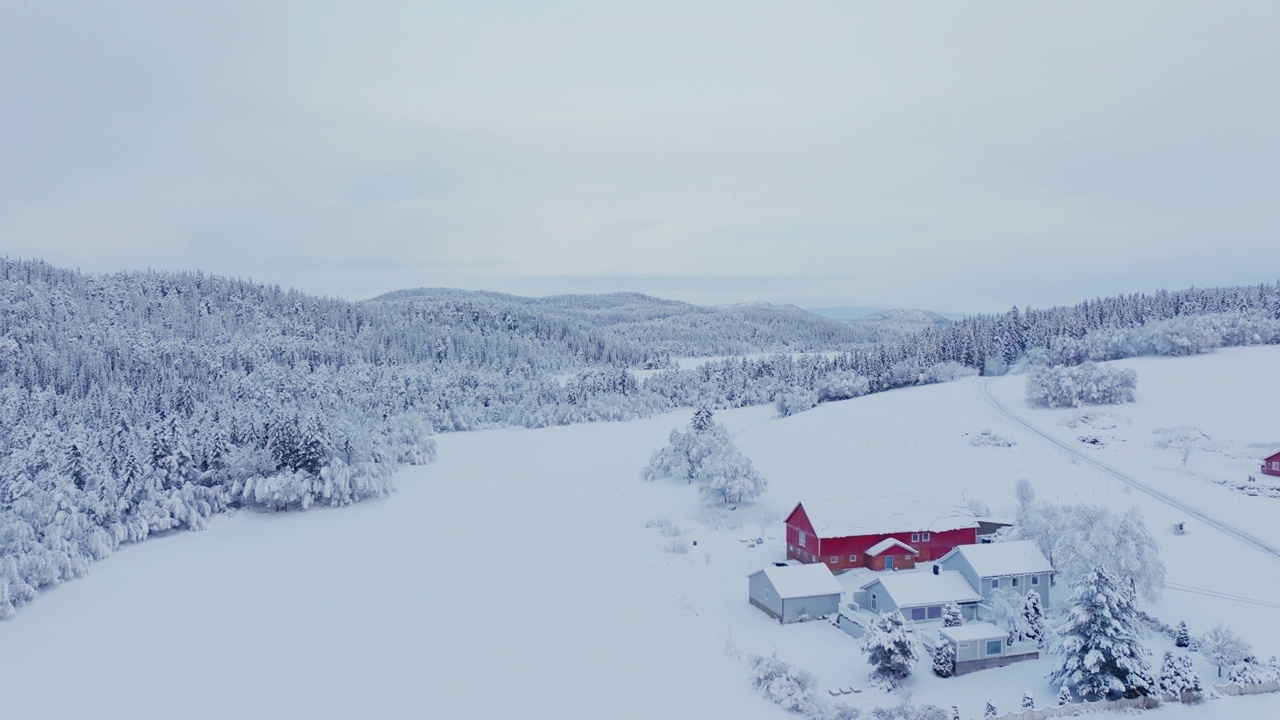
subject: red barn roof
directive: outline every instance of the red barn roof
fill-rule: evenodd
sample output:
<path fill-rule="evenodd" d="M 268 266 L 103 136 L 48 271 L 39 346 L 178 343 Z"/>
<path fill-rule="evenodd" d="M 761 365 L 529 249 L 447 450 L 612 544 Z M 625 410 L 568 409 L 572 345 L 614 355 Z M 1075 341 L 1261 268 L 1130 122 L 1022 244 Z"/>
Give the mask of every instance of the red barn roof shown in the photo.
<path fill-rule="evenodd" d="M 809 500 L 799 503 L 789 516 L 788 521 L 802 508 L 817 535 L 823 538 L 847 537 L 923 531 L 940 533 L 951 530 L 977 528 L 980 524 L 965 508 L 933 498 L 901 495 L 895 496 Z"/>

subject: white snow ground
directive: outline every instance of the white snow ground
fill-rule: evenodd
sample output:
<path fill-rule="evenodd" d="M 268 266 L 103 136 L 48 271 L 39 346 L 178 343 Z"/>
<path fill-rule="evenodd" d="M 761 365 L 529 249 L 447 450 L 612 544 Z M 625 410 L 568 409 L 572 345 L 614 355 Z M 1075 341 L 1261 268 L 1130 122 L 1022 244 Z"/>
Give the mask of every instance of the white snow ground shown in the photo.
<path fill-rule="evenodd" d="M 1244 633 L 1262 658 L 1280 652 L 1280 562 L 1216 530 L 1190 522 L 1184 537 L 1167 530 L 1184 515 L 1081 462 L 994 412 L 973 379 L 891 392 L 823 406 L 782 421 L 769 407 L 717 413 L 772 485 L 760 503 L 730 511 L 700 507 L 695 488 L 676 480 L 642 483 L 638 471 L 671 428 L 687 423 L 687 411 L 635 422 L 441 436 L 439 463 L 402 472 L 395 496 L 346 509 L 273 516 L 245 514 L 217 520 L 208 531 L 148 541 L 95 566 L 89 578 L 62 586 L 0 625 L 0 715 L 26 718 L 450 717 L 793 718 L 754 694 L 741 655 L 769 651 L 818 675 L 820 689 L 865 685 L 866 669 L 857 642 L 822 621 L 781 627 L 746 602 L 746 574 L 784 556 L 780 517 L 801 497 L 958 491 L 1009 512 L 1013 482 L 1027 476 L 1043 499 L 1143 507 L 1176 586 L 1151 611 L 1169 623 L 1186 620 L 1195 634 L 1220 621 Z M 1060 438 L 1095 435 L 1105 443 L 1082 450 L 1271 542 L 1280 543 L 1279 500 L 1246 496 L 1205 479 L 1257 471 L 1247 445 L 1280 441 L 1280 427 L 1264 405 L 1274 404 L 1280 347 L 1230 349 L 1202 358 L 1123 360 L 1138 372 L 1138 403 L 1101 409 L 1114 418 L 1088 431 L 1059 424 L 1077 411 L 1026 409 L 1021 377 L 997 378 L 990 391 L 1018 416 Z M 1057 693 L 1043 681 L 1047 659 L 945 680 L 932 677 L 924 660 L 912 688 L 916 701 L 959 706 L 964 717 L 979 717 L 988 698 L 1003 712 L 1014 709 L 1025 689 L 1046 705 Z M 1223 699 L 1201 707 L 1162 709 L 1157 718 L 1280 717 L 1279 695 Z M 1230 451 L 1192 454 L 1185 469 L 1174 451 L 1152 449 L 1155 426 L 1196 424 Z M 1018 442 L 1014 447 L 973 447 L 968 440 L 983 427 Z M 844 701 L 868 707 L 895 700 L 869 689 Z M 659 518 L 680 527 L 677 539 L 644 525 Z M 1149 637 L 1156 661 L 1170 642 Z M 861 578 L 845 574 L 841 584 L 853 591 Z M 763 536 L 762 547 L 741 541 Z"/>

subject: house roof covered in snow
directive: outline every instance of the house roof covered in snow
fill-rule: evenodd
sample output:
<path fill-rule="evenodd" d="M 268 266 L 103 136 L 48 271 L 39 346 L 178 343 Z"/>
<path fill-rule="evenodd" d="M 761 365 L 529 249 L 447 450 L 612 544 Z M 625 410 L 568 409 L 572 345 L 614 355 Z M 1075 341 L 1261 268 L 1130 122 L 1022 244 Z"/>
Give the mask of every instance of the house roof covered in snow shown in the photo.
<path fill-rule="evenodd" d="M 943 627 L 938 629 L 938 633 L 949 638 L 955 642 L 968 642 L 988 640 L 1003 639 L 1009 635 L 1009 631 L 987 622 L 979 622 L 966 624 L 954 627 Z"/>
<path fill-rule="evenodd" d="M 980 602 L 983 598 L 959 571 L 943 571 L 936 575 L 930 572 L 918 572 L 886 574 L 862 586 L 862 590 L 869 590 L 878 583 L 898 607 L 905 608 L 945 604 L 949 602 L 964 603 Z"/>
<path fill-rule="evenodd" d="M 806 500 L 800 503 L 819 537 L 830 538 L 921 531 L 937 532 L 978 527 L 978 521 L 962 506 L 932 497 L 897 495 L 868 497 Z"/>
<path fill-rule="evenodd" d="M 914 554 L 919 555 L 919 551 L 912 547 L 894 538 L 887 538 L 874 545 L 866 551 L 866 555 L 877 556 L 894 547 L 898 547 L 906 550 Z"/>
<path fill-rule="evenodd" d="M 780 597 L 785 599 L 818 596 L 842 593 L 843 588 L 825 564 L 809 564 L 767 567 L 753 574 L 764 573 Z"/>
<path fill-rule="evenodd" d="M 938 561 L 945 562 L 949 557 L 958 554 L 964 557 L 979 577 L 986 578 L 1047 573 L 1053 572 L 1052 566 L 1034 543 L 1029 540 L 958 546 Z"/>

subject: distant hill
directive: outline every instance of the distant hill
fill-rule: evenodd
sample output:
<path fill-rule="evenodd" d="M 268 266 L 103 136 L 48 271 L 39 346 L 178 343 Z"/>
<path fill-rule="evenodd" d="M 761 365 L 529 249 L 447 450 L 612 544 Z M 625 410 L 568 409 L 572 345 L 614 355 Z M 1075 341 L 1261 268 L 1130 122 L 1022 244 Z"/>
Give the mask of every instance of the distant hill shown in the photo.
<path fill-rule="evenodd" d="M 884 308 L 876 306 L 834 306 L 831 307 L 808 308 L 809 312 L 825 317 L 844 320 L 859 320 L 871 318 L 886 313 L 920 313 L 939 318 L 945 321 L 953 321 L 961 319 L 967 315 L 960 313 L 907 309 L 901 310 Z"/>
<path fill-rule="evenodd" d="M 891 309 L 876 312 L 857 319 L 857 323 L 894 323 L 912 325 L 942 325 L 949 324 L 952 320 L 940 314 L 931 311 L 916 309 Z"/>

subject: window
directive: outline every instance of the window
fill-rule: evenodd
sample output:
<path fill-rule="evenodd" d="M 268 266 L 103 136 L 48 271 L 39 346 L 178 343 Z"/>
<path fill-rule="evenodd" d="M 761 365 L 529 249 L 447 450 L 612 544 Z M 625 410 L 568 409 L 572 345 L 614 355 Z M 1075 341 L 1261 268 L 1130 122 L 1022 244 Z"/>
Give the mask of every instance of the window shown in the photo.
<path fill-rule="evenodd" d="M 1020 578 L 1018 577 L 1014 577 L 1011 579 L 1012 587 L 1016 588 L 1020 586 Z"/>
<path fill-rule="evenodd" d="M 1031 578 L 1031 584 L 1034 585 L 1038 585 L 1039 583 L 1039 576 L 1037 575 L 1032 575 Z"/>
<path fill-rule="evenodd" d="M 941 606 L 929 606 L 927 609 L 927 619 L 940 619 L 942 610 Z"/>
<path fill-rule="evenodd" d="M 990 581 L 990 587 L 993 589 L 999 589 L 1000 585 L 1000 578 L 992 578 Z"/>
<path fill-rule="evenodd" d="M 871 607 L 873 610 L 877 609 L 878 601 L 878 597 L 874 592 L 871 596 Z"/>
<path fill-rule="evenodd" d="M 763 592 L 764 598 L 766 600 L 770 600 L 771 598 L 770 592 L 768 588 L 765 588 Z"/>
<path fill-rule="evenodd" d="M 988 656 L 993 655 L 998 655 L 1002 654 L 1003 644 L 1003 640 L 991 640 L 986 642 L 986 653 Z"/>
<path fill-rule="evenodd" d="M 852 563 L 856 562 L 857 556 L 858 555 L 850 555 L 849 558 L 849 562 Z"/>
<path fill-rule="evenodd" d="M 834 556 L 833 555 L 830 559 L 830 564 L 834 565 L 838 563 L 838 557 Z"/>
<path fill-rule="evenodd" d="M 966 649 L 970 646 L 968 642 L 962 642 L 958 644 L 958 649 Z"/>
<path fill-rule="evenodd" d="M 1273 461 L 1271 464 L 1273 470 L 1280 470 L 1280 461 Z"/>
<path fill-rule="evenodd" d="M 798 542 L 800 546 L 806 545 L 806 533 L 803 531 L 799 531 L 799 538 Z"/>
<path fill-rule="evenodd" d="M 926 620 L 926 608 L 911 608 L 911 619 L 914 621 Z"/>
<path fill-rule="evenodd" d="M 920 534 L 918 533 L 912 533 L 911 536 L 911 541 L 914 542 L 919 542 L 920 540 Z"/>
<path fill-rule="evenodd" d="M 930 541 L 930 534 L 931 533 L 925 532 L 921 534 L 921 540 L 926 542 Z"/>

